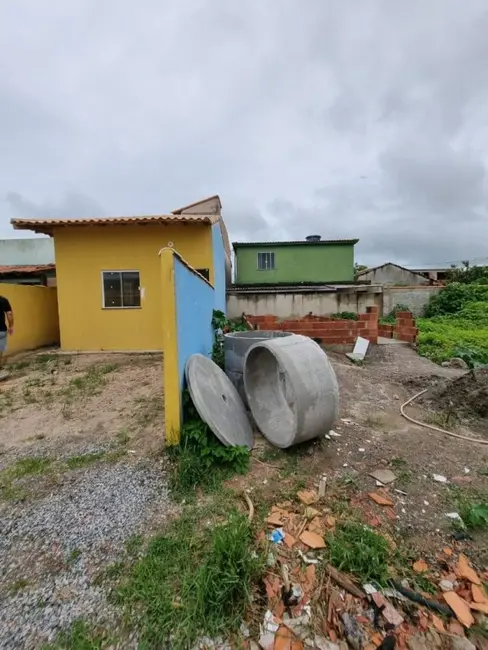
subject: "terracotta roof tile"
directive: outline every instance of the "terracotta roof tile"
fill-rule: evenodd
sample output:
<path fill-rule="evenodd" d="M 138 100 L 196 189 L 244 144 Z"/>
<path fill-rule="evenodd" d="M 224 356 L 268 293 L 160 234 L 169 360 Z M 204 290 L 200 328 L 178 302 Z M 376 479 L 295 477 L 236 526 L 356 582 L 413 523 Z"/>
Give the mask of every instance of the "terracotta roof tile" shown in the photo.
<path fill-rule="evenodd" d="M 50 271 L 55 269 L 55 264 L 49 264 L 47 265 L 0 265 L 0 275 L 21 274 L 33 274 L 45 272 Z"/>
<path fill-rule="evenodd" d="M 140 225 L 150 224 L 179 222 L 184 223 L 194 222 L 207 223 L 216 223 L 218 220 L 218 215 L 183 214 L 185 215 L 164 214 L 164 215 L 125 216 L 115 217 L 72 218 L 56 219 L 27 219 L 15 218 L 10 221 L 15 230 L 33 230 L 36 232 L 51 233 L 55 227 L 76 226 L 84 226 L 99 225 L 103 226 L 133 224 Z"/>

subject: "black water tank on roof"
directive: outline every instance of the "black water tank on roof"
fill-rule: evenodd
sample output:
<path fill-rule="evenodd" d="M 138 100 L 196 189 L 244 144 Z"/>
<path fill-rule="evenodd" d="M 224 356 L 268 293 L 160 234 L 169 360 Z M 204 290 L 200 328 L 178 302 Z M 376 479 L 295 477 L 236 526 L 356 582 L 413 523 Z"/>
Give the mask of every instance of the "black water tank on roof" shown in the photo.
<path fill-rule="evenodd" d="M 318 242 L 321 240 L 321 236 L 319 235 L 310 235 L 306 237 L 306 241 L 309 242 Z"/>

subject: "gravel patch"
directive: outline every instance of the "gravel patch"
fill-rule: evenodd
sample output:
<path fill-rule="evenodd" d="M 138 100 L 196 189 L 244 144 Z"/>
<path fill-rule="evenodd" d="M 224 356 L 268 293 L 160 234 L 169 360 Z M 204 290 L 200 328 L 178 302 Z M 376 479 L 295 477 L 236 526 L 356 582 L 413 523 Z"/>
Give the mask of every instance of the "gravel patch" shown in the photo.
<path fill-rule="evenodd" d="M 104 589 L 92 582 L 102 569 L 117 560 L 124 548 L 124 542 L 134 534 L 143 533 L 146 527 L 164 518 L 169 508 L 165 474 L 160 465 L 120 463 L 112 465 L 104 464 L 67 474 L 62 485 L 47 497 L 20 503 L 0 503 L 0 647 L 5 650 L 22 648 L 33 649 L 54 638 L 57 632 L 79 618 L 108 625 L 116 621 L 118 613 L 107 600 Z"/>

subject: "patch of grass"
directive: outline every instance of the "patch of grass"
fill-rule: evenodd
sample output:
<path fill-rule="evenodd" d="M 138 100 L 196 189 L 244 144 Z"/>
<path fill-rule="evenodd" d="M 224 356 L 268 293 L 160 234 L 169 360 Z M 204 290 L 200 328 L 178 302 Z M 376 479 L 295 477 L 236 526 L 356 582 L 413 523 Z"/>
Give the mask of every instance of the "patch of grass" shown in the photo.
<path fill-rule="evenodd" d="M 33 404 L 38 402 L 38 400 L 35 394 L 26 386 L 23 391 L 23 397 L 25 404 Z"/>
<path fill-rule="evenodd" d="M 38 354 L 34 359 L 35 364 L 39 366 L 44 366 L 48 364 L 49 362 L 54 361 L 59 361 L 59 359 L 58 355 L 54 354 L 45 353 L 43 354 Z"/>
<path fill-rule="evenodd" d="M 103 458 L 107 453 L 103 451 L 99 451 L 81 455 L 75 455 L 70 457 L 66 460 L 66 464 L 69 469 L 76 469 L 80 468 L 85 467 Z"/>
<path fill-rule="evenodd" d="M 15 373 L 16 371 L 20 371 L 25 369 L 31 365 L 31 361 L 29 360 L 21 360 L 21 361 L 9 363 L 7 368 L 10 372 Z"/>
<path fill-rule="evenodd" d="M 0 476 L 0 497 L 5 500 L 10 501 L 21 501 L 27 498 L 28 494 L 27 494 L 26 490 L 20 487 L 12 485 L 10 481 L 3 482 Z"/>
<path fill-rule="evenodd" d="M 59 633 L 57 639 L 51 644 L 47 644 L 42 646 L 41 650 L 101 650 L 111 644 L 113 640 L 106 631 L 92 627 L 82 619 L 74 622 L 68 630 Z"/>
<path fill-rule="evenodd" d="M 78 548 L 74 548 L 70 553 L 68 557 L 68 562 L 73 564 L 77 562 L 80 558 L 82 554 L 82 550 Z"/>
<path fill-rule="evenodd" d="M 368 527 L 360 523 L 354 522 L 349 522 L 337 527 L 335 532 L 328 537 L 328 546 L 330 563 L 339 570 L 351 573 L 360 578 L 362 582 L 375 581 L 381 584 L 386 584 L 388 577 L 388 563 L 390 559 L 391 552 L 387 541 Z"/>
<path fill-rule="evenodd" d="M 450 410 L 445 412 L 429 412 L 425 415 L 424 419 L 426 423 L 431 424 L 439 428 L 446 429 L 448 430 L 456 427 L 457 423 L 456 413 Z"/>
<path fill-rule="evenodd" d="M 393 468 L 400 469 L 406 468 L 408 465 L 407 461 L 404 458 L 400 457 L 395 457 L 391 459 L 390 463 Z"/>
<path fill-rule="evenodd" d="M 130 436 L 126 428 L 123 428 L 116 434 L 116 438 L 117 442 L 121 445 L 123 445 L 127 444 L 130 440 Z"/>
<path fill-rule="evenodd" d="M 462 521 L 456 520 L 451 521 L 454 527 L 472 531 L 483 530 L 488 529 L 488 498 L 486 493 L 470 487 L 459 487 L 450 485 L 446 497 L 446 502 L 451 509 L 460 515 Z"/>
<path fill-rule="evenodd" d="M 19 579 L 9 585 L 8 587 L 8 591 L 13 594 L 17 593 L 22 590 L 26 588 L 30 584 L 28 580 L 24 579 Z"/>
<path fill-rule="evenodd" d="M 174 495 L 181 498 L 191 498 L 194 494 L 195 488 L 199 487 L 207 491 L 212 491 L 220 487 L 223 481 L 237 473 L 244 474 L 248 471 L 250 457 L 249 450 L 245 447 L 226 447 L 222 445 L 202 420 L 189 420 L 182 427 L 180 445 L 168 448 L 168 455 L 173 462 L 173 471 L 170 478 L 170 486 Z"/>
<path fill-rule="evenodd" d="M 52 459 L 45 457 L 30 457 L 16 460 L 16 463 L 0 472 L 0 494 L 3 499 L 8 500 L 21 500 L 27 497 L 27 493 L 23 487 L 14 484 L 14 481 L 33 475 L 41 475 L 45 474 L 51 470 Z"/>
<path fill-rule="evenodd" d="M 142 546 L 144 541 L 143 537 L 139 533 L 131 536 L 126 540 L 125 545 L 126 550 L 129 555 L 134 555 L 138 553 Z"/>
<path fill-rule="evenodd" d="M 158 420 L 162 418 L 163 410 L 163 406 L 162 395 L 159 395 L 150 397 L 143 396 L 137 397 L 134 401 L 137 406 L 135 414 L 135 418 L 137 426 L 143 429 L 148 427 Z"/>
<path fill-rule="evenodd" d="M 483 530 L 488 529 L 488 502 L 462 502 L 458 508 L 459 514 L 465 526 L 469 530 Z"/>
<path fill-rule="evenodd" d="M 409 576 L 412 586 L 414 590 L 420 592 L 425 592 L 434 595 L 438 593 L 438 587 L 432 583 L 430 579 L 423 575 L 414 574 Z"/>
<path fill-rule="evenodd" d="M 247 517 L 235 511 L 230 512 L 226 509 L 225 522 L 215 521 L 215 515 L 208 521 L 209 514 L 198 509 L 189 511 L 171 525 L 166 534 L 152 539 L 144 556 L 132 565 L 116 591 L 118 602 L 124 607 L 127 618 L 139 631 L 141 648 L 171 648 L 175 650 L 187 650 L 201 634 L 212 636 L 221 635 L 226 636 L 239 628 L 250 601 L 253 588 L 263 571 L 263 562 L 253 551 L 253 536 Z"/>
<path fill-rule="evenodd" d="M 0 416 L 5 415 L 12 410 L 14 403 L 14 393 L 12 389 L 8 390 L 4 390 L 0 392 Z"/>
<path fill-rule="evenodd" d="M 52 463 L 52 459 L 45 457 L 27 457 L 16 461 L 16 463 L 5 471 L 9 473 L 12 478 L 16 479 L 31 475 L 37 475 L 46 473 L 49 470 Z"/>
<path fill-rule="evenodd" d="M 104 364 L 91 366 L 85 373 L 71 379 L 67 387 L 61 391 L 61 396 L 64 396 L 65 400 L 63 407 L 63 415 L 68 418 L 71 417 L 71 406 L 76 399 L 85 399 L 90 396 L 98 394 L 102 388 L 106 385 L 107 381 L 106 375 L 114 371 L 118 368 L 118 364 Z"/>

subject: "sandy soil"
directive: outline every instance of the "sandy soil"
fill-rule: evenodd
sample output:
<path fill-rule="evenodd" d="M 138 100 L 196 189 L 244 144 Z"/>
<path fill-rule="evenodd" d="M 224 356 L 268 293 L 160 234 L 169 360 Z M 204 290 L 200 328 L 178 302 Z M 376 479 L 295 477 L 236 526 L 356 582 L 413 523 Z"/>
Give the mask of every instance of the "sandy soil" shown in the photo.
<path fill-rule="evenodd" d="M 76 453 L 76 449 L 91 443 L 99 444 L 118 437 L 130 438 L 130 449 L 141 455 L 164 446 L 163 416 L 162 362 L 160 357 L 152 355 L 122 355 L 118 354 L 76 355 L 70 356 L 43 353 L 34 354 L 12 361 L 9 366 L 10 378 L 0 383 L 0 453 L 17 452 L 21 455 L 35 453 L 57 452 L 58 448 L 67 454 Z"/>

